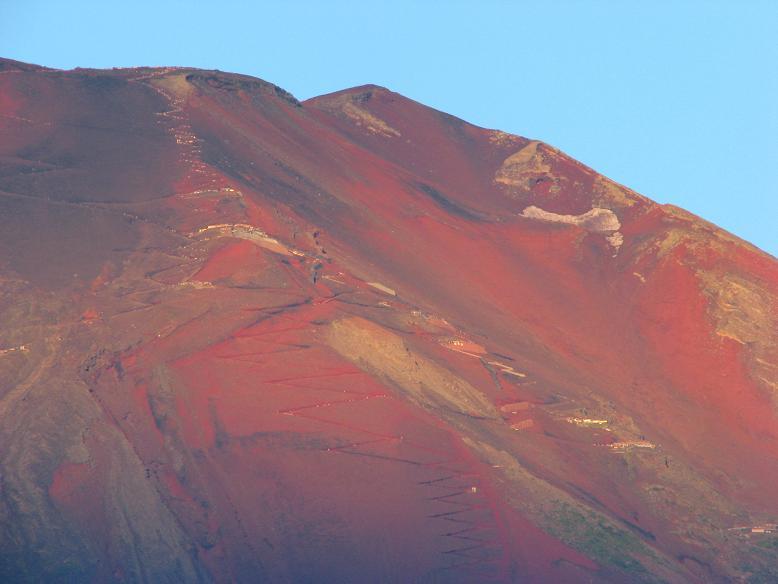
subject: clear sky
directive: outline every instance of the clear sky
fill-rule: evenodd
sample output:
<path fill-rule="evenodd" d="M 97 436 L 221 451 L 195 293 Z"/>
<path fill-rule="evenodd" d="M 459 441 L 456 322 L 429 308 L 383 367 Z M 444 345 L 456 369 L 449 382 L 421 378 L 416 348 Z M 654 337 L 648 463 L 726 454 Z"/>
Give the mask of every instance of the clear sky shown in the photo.
<path fill-rule="evenodd" d="M 676 204 L 720 225 L 778 257 L 778 0 L 667 0 L 447 1 L 343 1 L 209 2 L 37 0 L 0 0 L 0 56 L 61 68 L 149 65 L 184 65 L 246 73 L 277 83 L 301 99 L 351 86 L 373 82 L 484 127 L 496 128 L 549 142 L 610 177 L 658 201 Z"/>

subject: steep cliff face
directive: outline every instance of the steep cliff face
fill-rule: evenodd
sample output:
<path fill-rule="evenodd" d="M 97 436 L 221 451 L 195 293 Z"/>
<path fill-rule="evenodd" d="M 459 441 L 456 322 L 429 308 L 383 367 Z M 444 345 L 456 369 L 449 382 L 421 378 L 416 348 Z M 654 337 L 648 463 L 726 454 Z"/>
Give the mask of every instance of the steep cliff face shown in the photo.
<path fill-rule="evenodd" d="M 181 581 L 684 582 L 771 581 L 778 578 L 778 535 L 751 530 L 778 521 L 774 484 L 778 484 L 778 266 L 775 259 L 683 210 L 654 203 L 537 141 L 473 126 L 379 87 L 365 86 L 301 102 L 272 84 L 245 76 L 181 68 L 60 71 L 0 60 L 0 577 L 5 581 Z"/>

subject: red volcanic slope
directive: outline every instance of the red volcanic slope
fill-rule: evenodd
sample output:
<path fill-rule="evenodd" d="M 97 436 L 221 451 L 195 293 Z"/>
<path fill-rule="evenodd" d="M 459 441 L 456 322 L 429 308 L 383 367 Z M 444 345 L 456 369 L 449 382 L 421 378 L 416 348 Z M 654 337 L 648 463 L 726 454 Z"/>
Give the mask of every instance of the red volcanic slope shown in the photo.
<path fill-rule="evenodd" d="M 539 142 L 473 126 L 377 86 L 354 88 L 301 103 L 273 84 L 245 76 L 181 68 L 60 71 L 0 60 L 0 577 L 3 581 L 432 582 L 762 582 L 778 580 L 778 539 L 769 526 L 778 520 L 778 399 L 778 266 L 775 259 L 681 209 L 656 204 Z"/>

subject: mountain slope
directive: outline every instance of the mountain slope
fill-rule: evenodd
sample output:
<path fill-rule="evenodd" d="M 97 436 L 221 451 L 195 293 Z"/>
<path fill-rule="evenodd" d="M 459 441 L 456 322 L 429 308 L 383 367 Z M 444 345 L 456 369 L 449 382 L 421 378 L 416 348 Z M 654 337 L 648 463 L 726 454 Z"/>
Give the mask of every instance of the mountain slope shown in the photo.
<path fill-rule="evenodd" d="M 777 539 L 750 528 L 778 521 L 772 486 L 778 481 L 776 308 L 778 268 L 775 259 L 681 209 L 656 204 L 539 142 L 476 127 L 376 86 L 356 88 L 302 102 L 270 83 L 245 76 L 184 68 L 57 71 L 3 60 L 0 64 L 0 455 L 0 574 L 8 581 L 385 581 L 682 582 L 770 581 L 778 575 Z"/>

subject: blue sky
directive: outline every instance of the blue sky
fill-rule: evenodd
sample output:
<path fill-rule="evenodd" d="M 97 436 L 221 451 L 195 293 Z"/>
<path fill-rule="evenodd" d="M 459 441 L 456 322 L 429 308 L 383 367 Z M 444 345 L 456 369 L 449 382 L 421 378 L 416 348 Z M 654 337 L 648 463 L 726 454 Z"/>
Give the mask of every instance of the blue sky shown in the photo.
<path fill-rule="evenodd" d="M 778 256 L 778 0 L 691 1 L 660 0 L 468 2 L 370 2 L 366 1 L 218 2 L 0 0 L 0 56 L 61 68 L 148 65 L 186 65 L 251 74 L 276 83 L 302 99 L 366 82 L 378 84 L 482 126 L 500 129 L 549 142 L 610 177 L 658 201 L 678 204 Z"/>

